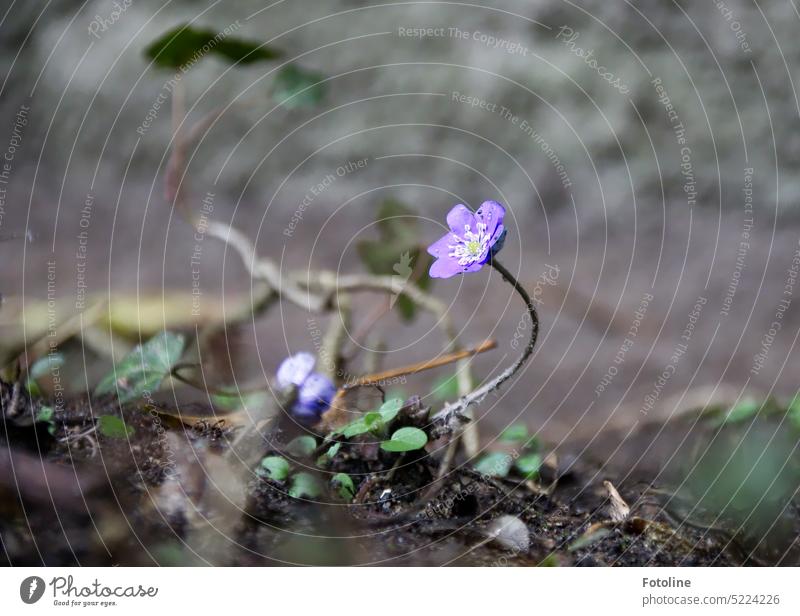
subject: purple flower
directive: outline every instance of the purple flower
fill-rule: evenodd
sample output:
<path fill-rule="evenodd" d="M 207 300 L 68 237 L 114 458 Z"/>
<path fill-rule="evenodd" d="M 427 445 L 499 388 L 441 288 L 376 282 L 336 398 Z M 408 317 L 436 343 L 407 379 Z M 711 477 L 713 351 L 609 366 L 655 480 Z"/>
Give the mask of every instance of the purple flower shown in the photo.
<path fill-rule="evenodd" d="M 289 357 L 282 362 L 277 371 L 276 378 L 278 387 L 283 390 L 297 389 L 291 409 L 292 414 L 298 419 L 309 422 L 316 421 L 324 411 L 328 409 L 336 393 L 336 388 L 329 378 L 319 373 L 313 371 L 316 361 L 313 354 L 302 352 Z"/>
<path fill-rule="evenodd" d="M 501 249 L 505 235 L 505 229 L 502 223 L 505 213 L 504 207 L 496 201 L 485 201 L 474 214 L 463 204 L 456 204 L 446 216 L 450 232 L 427 248 L 428 253 L 437 258 L 430 268 L 429 275 L 433 278 L 449 278 L 457 274 L 478 271 L 497 252 Z"/>

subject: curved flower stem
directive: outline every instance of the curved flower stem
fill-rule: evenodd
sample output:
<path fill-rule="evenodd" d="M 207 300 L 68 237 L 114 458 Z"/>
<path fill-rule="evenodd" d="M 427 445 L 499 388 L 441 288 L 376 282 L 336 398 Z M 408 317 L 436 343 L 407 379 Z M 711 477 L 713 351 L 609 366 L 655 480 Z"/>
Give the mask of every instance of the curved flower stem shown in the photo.
<path fill-rule="evenodd" d="M 442 420 L 449 428 L 452 420 L 464 421 L 463 412 L 471 405 L 480 403 L 488 394 L 494 391 L 518 372 L 531 356 L 537 340 L 539 328 L 538 317 L 533 300 L 512 274 L 498 261 L 493 258 L 488 262 L 494 269 L 498 271 L 504 280 L 513 286 L 525 303 L 528 315 L 531 321 L 531 332 L 530 337 L 521 355 L 514 363 L 493 379 L 462 397 L 455 403 L 446 405 L 444 409 L 435 415 L 434 419 Z"/>

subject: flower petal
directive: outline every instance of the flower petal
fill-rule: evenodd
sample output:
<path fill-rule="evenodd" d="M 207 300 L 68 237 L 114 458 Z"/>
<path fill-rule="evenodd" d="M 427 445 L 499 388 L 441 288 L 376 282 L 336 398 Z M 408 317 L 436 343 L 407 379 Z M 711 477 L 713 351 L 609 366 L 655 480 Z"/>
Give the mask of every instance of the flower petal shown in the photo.
<path fill-rule="evenodd" d="M 503 225 L 499 225 L 490 241 L 490 255 L 492 256 L 498 253 L 502 248 L 504 244 L 506 236 L 506 230 Z"/>
<path fill-rule="evenodd" d="M 492 200 L 482 202 L 475 215 L 478 221 L 486 224 L 486 232 L 494 241 L 494 236 L 498 226 L 502 225 L 505 213 L 505 208 L 499 203 Z"/>
<path fill-rule="evenodd" d="M 429 272 L 429 276 L 432 278 L 449 278 L 454 276 L 463 272 L 464 268 L 458 264 L 457 260 L 449 257 L 443 257 L 436 260 L 431 266 Z"/>
<path fill-rule="evenodd" d="M 469 273 L 479 271 L 488 260 L 488 258 L 481 261 L 470 264 L 466 266 L 462 266 L 462 271 L 465 273 Z"/>
<path fill-rule="evenodd" d="M 475 216 L 472 211 L 462 204 L 456 204 L 447 215 L 447 222 L 451 231 L 457 235 L 462 236 L 468 224 L 471 230 L 475 232 Z"/>
<path fill-rule="evenodd" d="M 319 373 L 312 373 L 304 382 L 299 390 L 297 400 L 292 410 L 293 414 L 302 418 L 318 418 L 324 411 L 328 409 L 336 393 L 336 389 L 333 383 L 326 377 Z"/>
<path fill-rule="evenodd" d="M 276 374 L 277 385 L 281 389 L 286 389 L 292 386 L 300 387 L 309 376 L 313 370 L 316 360 L 312 354 L 305 352 L 300 352 L 284 360 L 279 367 Z"/>
<path fill-rule="evenodd" d="M 450 251 L 449 246 L 455 243 L 455 241 L 450 233 L 449 233 L 444 236 L 432 244 L 427 248 L 427 252 L 431 255 L 438 258 L 446 258 Z"/>

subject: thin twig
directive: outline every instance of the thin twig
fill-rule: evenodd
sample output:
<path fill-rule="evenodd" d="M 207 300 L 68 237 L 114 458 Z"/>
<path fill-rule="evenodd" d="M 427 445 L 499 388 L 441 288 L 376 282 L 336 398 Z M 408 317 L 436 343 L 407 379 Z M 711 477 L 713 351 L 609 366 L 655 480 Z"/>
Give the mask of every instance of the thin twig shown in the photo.
<path fill-rule="evenodd" d="M 496 348 L 497 344 L 495 340 L 489 339 L 474 347 L 451 353 L 413 364 L 363 376 L 343 385 L 345 390 L 361 386 L 381 383 L 402 376 L 411 375 L 453 363 Z"/>
<path fill-rule="evenodd" d="M 460 424 L 463 420 L 464 411 L 470 406 L 482 402 L 488 394 L 496 390 L 505 382 L 517 373 L 527 361 L 532 353 L 538 336 L 539 322 L 534 303 L 528 294 L 510 272 L 495 259 L 491 259 L 490 263 L 501 275 L 503 279 L 511 284 L 525 303 L 528 314 L 531 320 L 531 336 L 520 357 L 499 375 L 461 398 L 453 404 L 447 404 L 443 410 L 436 414 L 434 418 L 449 426 L 456 422 Z"/>

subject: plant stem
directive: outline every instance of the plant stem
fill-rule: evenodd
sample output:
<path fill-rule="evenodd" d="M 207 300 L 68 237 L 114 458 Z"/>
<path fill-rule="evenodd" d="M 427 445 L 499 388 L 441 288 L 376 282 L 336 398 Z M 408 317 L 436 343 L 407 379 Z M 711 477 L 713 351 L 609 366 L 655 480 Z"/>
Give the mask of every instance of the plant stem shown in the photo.
<path fill-rule="evenodd" d="M 494 269 L 498 271 L 505 281 L 512 285 L 524 302 L 531 322 L 531 332 L 530 337 L 521 355 L 514 363 L 493 379 L 464 396 L 453 404 L 445 405 L 447 406 L 434 417 L 449 425 L 453 419 L 463 420 L 463 412 L 471 405 L 480 403 L 488 394 L 494 391 L 518 372 L 531 356 L 537 340 L 539 328 L 538 317 L 533 300 L 512 274 L 498 261 L 493 258 L 489 263 Z"/>

